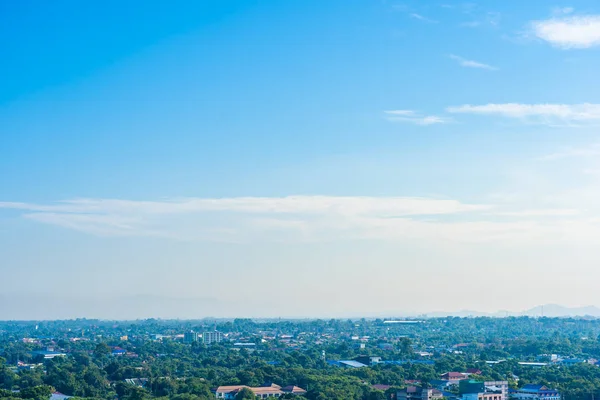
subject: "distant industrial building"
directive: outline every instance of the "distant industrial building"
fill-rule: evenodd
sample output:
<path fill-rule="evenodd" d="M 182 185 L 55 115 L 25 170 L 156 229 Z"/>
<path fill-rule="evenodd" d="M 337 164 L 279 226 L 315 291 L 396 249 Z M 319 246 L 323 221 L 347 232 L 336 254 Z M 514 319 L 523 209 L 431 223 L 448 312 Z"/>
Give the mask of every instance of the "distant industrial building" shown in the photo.
<path fill-rule="evenodd" d="M 223 341 L 223 335 L 221 332 L 215 331 L 211 331 L 213 332 L 204 332 L 202 336 L 204 344 L 209 345 L 213 343 L 219 343 Z"/>

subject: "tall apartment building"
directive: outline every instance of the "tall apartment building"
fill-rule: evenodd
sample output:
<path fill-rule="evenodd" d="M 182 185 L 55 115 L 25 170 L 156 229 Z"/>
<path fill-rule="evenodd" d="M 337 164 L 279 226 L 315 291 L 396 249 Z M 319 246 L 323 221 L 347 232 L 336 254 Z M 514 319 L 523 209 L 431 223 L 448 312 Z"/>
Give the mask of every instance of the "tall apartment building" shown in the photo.
<path fill-rule="evenodd" d="M 199 334 L 193 331 L 184 332 L 183 343 L 188 344 L 199 341 L 198 340 Z"/>
<path fill-rule="evenodd" d="M 218 343 L 222 341 L 223 339 L 223 335 L 221 332 L 215 331 L 211 331 L 213 332 L 204 332 L 203 335 L 203 340 L 204 344 L 208 345 L 214 343 Z"/>

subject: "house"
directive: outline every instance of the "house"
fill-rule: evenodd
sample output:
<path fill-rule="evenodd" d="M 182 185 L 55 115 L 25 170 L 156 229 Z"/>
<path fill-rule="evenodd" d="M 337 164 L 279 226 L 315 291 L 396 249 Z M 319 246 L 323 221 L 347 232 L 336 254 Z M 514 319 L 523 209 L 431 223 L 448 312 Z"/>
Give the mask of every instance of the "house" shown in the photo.
<path fill-rule="evenodd" d="M 481 375 L 482 371 L 480 369 L 476 368 L 468 368 L 466 371 L 467 374 L 470 374 Z"/>
<path fill-rule="evenodd" d="M 446 373 L 441 375 L 441 379 L 444 380 L 451 382 L 456 383 L 461 380 L 467 379 L 467 375 L 464 374 L 459 372 L 448 372 Z"/>
<path fill-rule="evenodd" d="M 510 398 L 516 400 L 561 400 L 561 396 L 559 392 L 555 389 L 549 388 L 543 385 L 535 384 L 526 384 L 522 388 L 514 390 L 510 390 L 509 393 Z"/>
<path fill-rule="evenodd" d="M 136 386 L 142 388 L 146 386 L 148 382 L 148 379 L 146 378 L 128 378 L 130 379 L 125 379 L 125 382 L 130 385 Z"/>
<path fill-rule="evenodd" d="M 235 399 L 236 395 L 244 388 L 251 390 L 258 399 L 264 399 L 274 397 L 280 397 L 286 394 L 302 395 L 306 394 L 306 390 L 296 386 L 287 386 L 283 388 L 281 386 L 274 384 L 270 384 L 258 387 L 251 387 L 243 385 L 225 386 L 221 386 L 216 389 L 215 394 L 217 399 Z"/>
<path fill-rule="evenodd" d="M 397 400 L 426 400 L 441 399 L 444 397 L 442 392 L 440 390 L 428 388 L 424 388 L 420 386 L 408 386 L 404 389 L 400 390 L 396 393 Z"/>
<path fill-rule="evenodd" d="M 287 393 L 297 395 L 303 395 L 307 393 L 307 391 L 297 386 L 293 385 L 289 386 L 287 386 L 280 389 L 285 393 Z"/>
<path fill-rule="evenodd" d="M 68 396 L 63 394 L 59 392 L 53 392 L 51 395 L 49 400 L 66 400 L 72 397 L 73 396 Z"/>
<path fill-rule="evenodd" d="M 111 352 L 111 355 L 114 356 L 121 356 L 127 354 L 127 352 L 125 349 L 118 347 L 114 347 Z"/>

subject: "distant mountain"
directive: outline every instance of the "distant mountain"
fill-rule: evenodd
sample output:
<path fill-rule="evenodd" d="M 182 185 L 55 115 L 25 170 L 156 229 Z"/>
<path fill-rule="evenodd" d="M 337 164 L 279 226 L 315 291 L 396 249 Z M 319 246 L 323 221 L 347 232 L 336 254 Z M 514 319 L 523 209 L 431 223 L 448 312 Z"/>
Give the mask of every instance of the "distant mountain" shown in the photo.
<path fill-rule="evenodd" d="M 494 315 L 496 314 L 470 310 L 463 310 L 455 312 L 446 312 L 440 311 L 427 313 L 423 315 L 429 318 L 441 318 L 450 316 L 457 317 L 494 317 L 498 315 Z"/>
<path fill-rule="evenodd" d="M 517 312 L 503 310 L 493 313 L 482 312 L 470 310 L 463 310 L 455 312 L 435 312 L 423 314 L 430 318 L 435 318 L 451 316 L 458 317 L 506 317 L 510 316 L 553 317 L 587 317 L 600 318 L 600 308 L 595 306 L 573 307 L 567 307 L 555 304 L 547 304 L 534 307 L 525 311 Z"/>
<path fill-rule="evenodd" d="M 600 317 L 600 308 L 595 306 L 573 307 L 567 307 L 555 304 L 548 304 L 535 307 L 531 309 L 522 312 L 520 315 L 529 316 L 561 317 L 571 317 L 578 316 L 582 317 L 586 316 L 591 317 Z"/>

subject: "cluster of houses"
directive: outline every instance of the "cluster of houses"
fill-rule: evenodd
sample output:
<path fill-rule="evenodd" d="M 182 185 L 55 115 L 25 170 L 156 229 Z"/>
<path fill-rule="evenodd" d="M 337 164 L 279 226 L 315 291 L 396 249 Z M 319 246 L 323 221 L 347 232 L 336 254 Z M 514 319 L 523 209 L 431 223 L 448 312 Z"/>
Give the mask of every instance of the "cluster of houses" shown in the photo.
<path fill-rule="evenodd" d="M 395 393 L 397 400 L 434 400 L 443 398 L 455 400 L 561 400 L 561 394 L 555 389 L 549 388 L 543 385 L 528 384 L 519 389 L 510 389 L 507 381 L 484 381 L 473 379 L 473 375 L 480 375 L 481 371 L 475 368 L 471 368 L 464 372 L 449 372 L 442 374 L 440 378 L 429 382 L 427 387 L 421 386 L 419 382 L 407 381 L 407 387 Z M 350 360 L 331 360 L 327 362 L 331 365 L 346 368 L 360 368 L 382 363 L 396 363 L 400 364 L 409 362 L 426 363 L 430 360 L 388 361 L 382 361 L 381 357 L 365 356 L 360 356 Z"/>
<path fill-rule="evenodd" d="M 439 380 L 435 380 L 430 382 L 431 387 L 424 387 L 416 385 L 409 385 L 405 388 L 397 392 L 396 396 L 398 400 L 432 400 L 445 398 L 459 400 L 561 400 L 561 394 L 556 390 L 542 385 L 528 384 L 519 389 L 510 389 L 507 381 L 483 381 L 471 379 L 470 375 L 477 373 L 477 370 L 470 370 L 466 373 L 456 372 L 448 372 L 442 375 Z"/>

